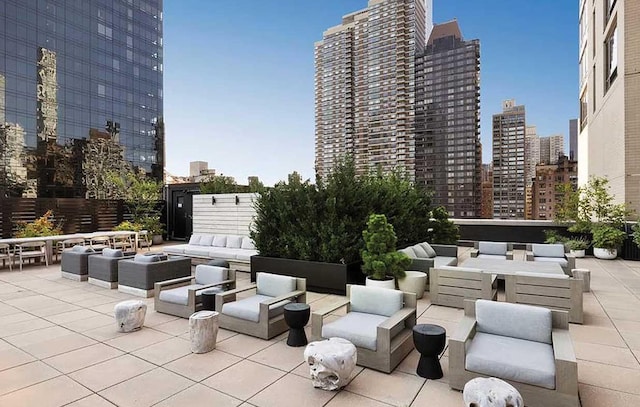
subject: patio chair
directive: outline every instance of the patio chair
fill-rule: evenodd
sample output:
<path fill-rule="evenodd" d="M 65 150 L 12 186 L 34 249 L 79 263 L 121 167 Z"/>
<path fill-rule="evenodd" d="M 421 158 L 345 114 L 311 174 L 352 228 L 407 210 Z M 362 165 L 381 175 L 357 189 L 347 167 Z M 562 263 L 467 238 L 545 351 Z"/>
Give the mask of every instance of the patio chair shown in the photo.
<path fill-rule="evenodd" d="M 547 275 L 537 275 L 534 273 L 516 273 L 515 275 L 505 275 L 505 296 L 506 302 L 521 304 L 535 305 L 553 309 L 567 311 L 570 323 L 583 323 L 583 297 L 582 280 L 568 277 L 565 275 L 558 275 L 558 277 Z"/>
<path fill-rule="evenodd" d="M 152 237 L 150 233 L 146 230 L 141 230 L 140 232 L 139 230 L 139 235 L 138 244 L 140 248 L 145 247 L 147 248 L 147 251 L 150 251 L 152 244 Z"/>
<path fill-rule="evenodd" d="M 579 407 L 577 364 L 568 327 L 568 315 L 566 311 L 554 311 L 539 307 L 482 300 L 465 300 L 464 315 L 457 330 L 449 341 L 449 383 L 451 388 L 461 390 L 468 381 L 478 377 L 496 377 L 507 382 L 516 388 L 526 402 L 527 407 Z"/>
<path fill-rule="evenodd" d="M 497 300 L 497 275 L 489 273 L 485 273 L 480 269 L 461 267 L 444 266 L 431 269 L 430 290 L 430 298 L 432 304 L 458 308 L 464 308 L 464 299 L 476 299 Z"/>
<path fill-rule="evenodd" d="M 231 270 L 223 267 L 203 265 L 197 265 L 195 269 L 195 276 L 179 278 L 155 283 L 154 296 L 155 311 L 163 313 L 188 318 L 191 314 L 202 309 L 201 294 L 203 290 L 216 290 L 216 293 L 221 293 L 235 288 L 236 280 L 235 270 Z"/>
<path fill-rule="evenodd" d="M 216 309 L 220 313 L 219 318 L 220 327 L 229 330 L 264 339 L 270 339 L 288 330 L 283 314 L 285 305 L 292 302 L 306 303 L 306 279 L 265 273 L 256 273 L 256 283 L 249 286 L 224 292 L 216 295 Z M 256 289 L 256 294 L 242 299 L 237 299 L 237 294 L 248 291 Z"/>
<path fill-rule="evenodd" d="M 112 248 L 111 245 L 111 239 L 110 237 L 105 235 L 106 236 L 95 236 L 91 238 L 89 242 L 89 246 L 94 250 L 96 251 L 100 251 L 105 248 Z"/>
<path fill-rule="evenodd" d="M 470 257 L 475 258 L 485 258 L 494 259 L 513 260 L 513 243 L 480 241 L 474 243 L 474 249 L 470 253 Z"/>
<path fill-rule="evenodd" d="M 58 241 L 56 245 L 56 249 L 55 253 L 57 257 L 62 255 L 63 251 L 67 249 L 69 249 L 77 245 L 85 246 L 85 239 L 83 238 L 72 238 L 70 239 L 66 239 L 62 241 Z"/>
<path fill-rule="evenodd" d="M 119 249 L 113 249 L 105 248 L 98 254 L 89 256 L 88 261 L 88 283 L 105 288 L 113 289 L 118 287 L 118 278 L 119 262 L 123 260 L 128 260 L 133 259 L 135 255 L 132 253 L 125 253 Z"/>
<path fill-rule="evenodd" d="M 325 309 L 312 313 L 312 339 L 317 340 L 338 337 L 348 340 L 356 346 L 357 352 L 357 364 L 363 366 L 384 372 L 389 373 L 409 354 L 414 347 L 412 330 L 416 323 L 416 294 L 382 288 L 353 285 L 347 285 L 347 298 Z M 324 317 L 346 305 L 347 314 L 333 322 L 324 324 Z"/>
<path fill-rule="evenodd" d="M 5 262 L 8 261 L 9 266 L 9 270 L 12 271 L 13 255 L 9 244 L 6 244 L 0 243 L 0 260 L 2 260 L 2 265 L 4 269 L 5 265 Z"/>
<path fill-rule="evenodd" d="M 86 281 L 88 278 L 88 262 L 89 256 L 95 255 L 97 252 L 88 246 L 77 245 L 72 248 L 62 252 L 61 261 L 61 273 L 62 277 L 78 281 Z"/>
<path fill-rule="evenodd" d="M 22 268 L 25 261 L 30 258 L 37 258 L 41 263 L 41 259 L 44 258 L 46 266 L 48 267 L 48 257 L 46 251 L 46 243 L 43 241 L 35 241 L 33 242 L 28 242 L 17 244 L 15 246 L 15 250 L 14 254 L 17 258 L 19 263 L 20 271 L 22 271 Z"/>
<path fill-rule="evenodd" d="M 115 235 L 112 239 L 111 244 L 111 248 L 116 249 L 120 249 L 124 251 L 129 251 L 127 250 L 135 251 L 134 247 L 134 243 L 133 239 L 131 235 Z"/>
<path fill-rule="evenodd" d="M 527 244 L 526 249 L 526 261 L 554 262 L 560 264 L 565 274 L 571 276 L 571 270 L 575 268 L 575 256 L 572 254 L 567 252 L 565 245 L 561 244 Z"/>

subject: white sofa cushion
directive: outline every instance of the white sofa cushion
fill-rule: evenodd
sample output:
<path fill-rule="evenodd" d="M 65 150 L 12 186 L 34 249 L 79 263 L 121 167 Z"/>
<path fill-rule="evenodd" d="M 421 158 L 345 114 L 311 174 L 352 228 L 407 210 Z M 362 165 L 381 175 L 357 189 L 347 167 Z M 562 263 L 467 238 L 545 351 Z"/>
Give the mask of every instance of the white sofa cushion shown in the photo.
<path fill-rule="evenodd" d="M 223 304 L 221 312 L 226 315 L 232 316 L 238 318 L 255 322 L 259 321 L 260 302 L 272 299 L 274 297 L 263 295 L 255 295 L 250 297 L 240 300 Z M 279 315 L 281 315 L 284 311 L 284 306 L 292 301 L 284 300 L 269 306 L 269 319 Z"/>
<path fill-rule="evenodd" d="M 244 236 L 242 240 L 241 248 L 244 249 L 246 249 L 255 250 L 256 248 L 253 241 L 252 241 L 250 237 L 246 236 Z"/>
<path fill-rule="evenodd" d="M 243 236 L 229 235 L 226 240 L 226 247 L 229 248 L 241 248 Z"/>
<path fill-rule="evenodd" d="M 215 235 L 213 239 L 213 241 L 211 245 L 217 247 L 226 247 L 226 242 L 227 236 L 225 235 Z"/>
<path fill-rule="evenodd" d="M 506 255 L 501 255 L 485 254 L 481 253 L 476 257 L 480 258 L 498 260 L 506 260 Z"/>
<path fill-rule="evenodd" d="M 499 302 L 484 300 L 476 300 L 476 309 L 477 331 L 497 335 L 506 336 L 514 338 L 551 344 L 552 318 L 552 314 L 550 310 L 545 308 L 527 305 Z"/>
<path fill-rule="evenodd" d="M 411 247 L 415 254 L 416 254 L 417 258 L 429 258 L 432 256 L 429 256 L 425 249 L 419 245 L 415 245 Z"/>
<path fill-rule="evenodd" d="M 514 274 L 521 276 L 536 277 L 550 278 L 567 279 L 571 277 L 563 273 L 557 272 L 559 273 L 545 272 L 522 272 L 518 271 Z"/>
<path fill-rule="evenodd" d="M 191 285 L 178 287 L 173 289 L 164 290 L 160 291 L 159 300 L 176 304 L 187 305 L 188 301 L 188 292 L 190 288 L 198 288 L 203 286 L 195 283 Z M 218 293 L 222 293 L 224 289 L 217 287 L 205 289 L 208 291 L 210 290 Z M 201 294 L 203 290 L 197 290 L 196 293 L 196 303 L 201 302 Z"/>
<path fill-rule="evenodd" d="M 234 251 L 239 249 L 231 249 L 224 247 L 213 247 L 213 246 L 208 248 L 208 256 L 214 258 L 220 258 L 234 260 L 236 259 L 236 254 Z"/>
<path fill-rule="evenodd" d="M 423 248 L 426 252 L 428 256 L 428 257 L 432 258 L 437 256 L 437 254 L 436 252 L 429 243 L 425 242 L 421 242 L 423 243 L 419 243 L 419 246 Z"/>
<path fill-rule="evenodd" d="M 210 247 L 201 246 L 197 245 L 190 245 L 184 249 L 184 254 L 188 255 L 204 257 L 208 257 L 209 253 Z"/>
<path fill-rule="evenodd" d="M 204 265 L 197 265 L 195 269 L 195 280 L 196 284 L 200 284 L 204 285 L 216 283 L 227 280 L 228 278 L 228 269 L 223 267 Z"/>
<path fill-rule="evenodd" d="M 186 248 L 190 246 L 187 244 L 180 244 L 178 245 L 172 245 L 163 247 L 163 251 L 167 253 L 174 254 L 184 254 L 185 247 Z"/>
<path fill-rule="evenodd" d="M 350 286 L 350 295 L 351 311 L 379 315 L 389 317 L 402 309 L 403 305 L 403 291 L 374 287 L 355 285 Z"/>
<path fill-rule="evenodd" d="M 446 266 L 455 266 L 457 263 L 457 258 L 455 257 L 438 256 L 434 258 L 433 259 L 434 263 L 434 267 L 441 268 L 439 267 Z"/>
<path fill-rule="evenodd" d="M 542 257 L 536 256 L 535 258 L 534 256 L 534 261 L 539 262 L 551 262 L 560 264 L 563 268 L 568 266 L 568 261 L 563 257 Z"/>
<path fill-rule="evenodd" d="M 466 370 L 496 377 L 551 389 L 555 389 L 555 365 L 553 347 L 549 344 L 484 333 L 476 333 L 469 345 L 465 362 Z"/>
<path fill-rule="evenodd" d="M 193 233 L 192 236 L 191 236 L 188 244 L 191 245 L 197 245 L 199 242 L 203 234 L 199 233 Z"/>
<path fill-rule="evenodd" d="M 398 251 L 405 253 L 409 258 L 414 259 L 418 258 L 413 248 L 414 247 L 408 247 Z"/>
<path fill-rule="evenodd" d="M 376 351 L 377 345 L 377 327 L 389 318 L 385 316 L 373 314 L 356 312 L 349 312 L 344 316 L 333 322 L 323 325 L 322 330 L 322 338 L 340 337 L 351 342 L 356 346 Z"/>
<path fill-rule="evenodd" d="M 294 277 L 278 275 L 268 273 L 260 272 L 256 274 L 257 294 L 273 297 L 277 297 L 291 292 L 296 290 L 297 285 L 297 281 Z"/>
<path fill-rule="evenodd" d="M 240 261 L 246 261 L 246 262 L 250 261 L 251 256 L 258 255 L 258 250 L 240 249 L 239 250 L 236 254 L 236 259 Z"/>
<path fill-rule="evenodd" d="M 532 244 L 532 252 L 535 257 L 555 257 L 564 258 L 565 254 L 565 249 L 563 244 Z"/>
<path fill-rule="evenodd" d="M 499 242 L 479 242 L 478 247 L 479 253 L 491 255 L 499 255 L 506 256 L 508 249 L 507 243 Z"/>
<path fill-rule="evenodd" d="M 202 235 L 198 243 L 196 243 L 200 246 L 211 246 L 212 243 L 214 238 L 214 235 L 208 234 L 204 234 L 206 235 Z"/>

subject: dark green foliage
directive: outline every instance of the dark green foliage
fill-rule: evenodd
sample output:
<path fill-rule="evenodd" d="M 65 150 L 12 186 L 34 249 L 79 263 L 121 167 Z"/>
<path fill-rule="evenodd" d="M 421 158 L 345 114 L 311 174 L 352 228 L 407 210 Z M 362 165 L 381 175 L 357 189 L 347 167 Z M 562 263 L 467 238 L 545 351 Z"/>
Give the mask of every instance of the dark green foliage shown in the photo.
<path fill-rule="evenodd" d="M 546 229 L 548 230 L 543 230 L 543 231 L 545 235 L 545 239 L 544 243 L 549 244 L 565 243 L 568 239 L 567 237 L 561 235 L 559 231 L 551 229 Z"/>
<path fill-rule="evenodd" d="M 594 226 L 593 230 L 593 243 L 594 247 L 606 249 L 611 250 L 620 248 L 624 242 L 627 234 L 623 231 L 614 227 L 604 224 Z"/>
<path fill-rule="evenodd" d="M 377 280 L 384 280 L 387 276 L 401 278 L 406 276 L 405 269 L 411 264 L 411 260 L 406 254 L 396 251 L 397 238 L 392 224 L 388 223 L 385 215 L 372 214 L 367 223 L 367 229 L 362 232 L 365 244 L 365 248 L 361 253 L 363 262 L 362 271 L 371 278 Z"/>
<path fill-rule="evenodd" d="M 459 237 L 459 227 L 448 219 L 448 213 L 444 207 L 437 207 L 432 212 L 432 221 L 429 234 L 426 241 L 434 243 L 447 244 L 457 244 Z"/>
<path fill-rule="evenodd" d="M 633 232 L 632 237 L 635 244 L 640 247 L 640 223 L 636 223 L 633 227 Z"/>
<path fill-rule="evenodd" d="M 260 254 L 264 256 L 337 263 L 347 263 L 360 261 L 360 253 L 364 246 L 361 234 L 365 228 L 368 217 L 374 213 L 384 214 L 396 230 L 398 248 L 429 239 L 429 228 L 434 228 L 436 236 L 445 222 L 431 222 L 431 199 L 427 192 L 417 188 L 399 171 L 386 175 L 379 173 L 357 176 L 353 159 L 346 159 L 335 167 L 326 180 L 317 179 L 315 186 L 308 181 L 303 182 L 298 174 L 292 174 L 287 182 L 280 182 L 272 188 L 261 191 L 255 202 L 256 216 L 251 235 Z"/>

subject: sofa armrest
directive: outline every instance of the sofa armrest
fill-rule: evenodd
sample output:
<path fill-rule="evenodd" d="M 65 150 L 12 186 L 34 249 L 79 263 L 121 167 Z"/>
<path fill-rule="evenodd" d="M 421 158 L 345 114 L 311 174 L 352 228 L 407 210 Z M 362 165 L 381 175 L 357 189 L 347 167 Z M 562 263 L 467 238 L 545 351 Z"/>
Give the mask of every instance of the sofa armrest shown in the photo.
<path fill-rule="evenodd" d="M 421 271 L 422 272 L 428 273 L 430 269 L 434 267 L 434 259 L 432 258 L 411 258 L 412 262 L 408 269 L 409 270 Z"/>
<path fill-rule="evenodd" d="M 526 254 L 526 261 L 534 261 L 534 255 L 532 251 L 527 251 Z"/>
<path fill-rule="evenodd" d="M 576 258 L 574 254 L 570 253 L 565 253 L 565 257 L 567 261 L 568 265 L 567 264 L 567 269 L 569 272 L 577 267 L 575 267 Z"/>
<path fill-rule="evenodd" d="M 473 337 L 475 333 L 477 323 L 475 317 L 464 316 L 461 320 L 456 330 L 450 338 L 450 341 L 456 341 L 464 343 Z"/>
<path fill-rule="evenodd" d="M 574 395 L 578 395 L 578 386 L 577 363 L 569 331 L 565 329 L 552 329 L 552 341 L 556 370 L 556 390 L 562 393 Z"/>
<path fill-rule="evenodd" d="M 269 308 L 270 306 L 279 302 L 306 295 L 306 291 L 298 290 L 297 291 L 293 291 L 271 299 L 260 302 L 259 307 L 259 321 L 265 321 L 269 319 Z"/>
<path fill-rule="evenodd" d="M 438 256 L 453 257 L 457 257 L 458 253 L 458 247 L 455 245 L 432 244 L 431 244 L 431 246 L 435 251 Z"/>
<path fill-rule="evenodd" d="M 257 284 L 254 283 L 246 287 L 234 289 L 220 293 L 215 295 L 215 305 L 217 310 L 221 311 L 223 304 L 228 302 L 235 301 L 236 297 L 236 294 L 254 289 L 257 289 Z"/>
<path fill-rule="evenodd" d="M 350 304 L 350 300 L 348 298 L 339 301 L 333 304 L 322 309 L 312 313 L 311 317 L 312 327 L 312 335 L 313 340 L 322 340 L 322 334 L 323 318 L 330 313 Z"/>
<path fill-rule="evenodd" d="M 470 257 L 473 258 L 477 258 L 479 254 L 479 250 L 477 249 L 472 249 L 470 252 Z"/>
<path fill-rule="evenodd" d="M 463 317 L 454 333 L 449 339 L 449 352 L 450 374 L 453 376 L 458 375 L 462 375 L 465 370 L 466 352 L 466 343 L 474 336 L 476 328 L 476 322 L 475 317 L 470 317 L 467 316 Z"/>
<path fill-rule="evenodd" d="M 513 260 L 513 251 L 507 251 L 506 254 L 506 260 Z"/>
<path fill-rule="evenodd" d="M 377 352 L 381 351 L 386 352 L 390 351 L 392 338 L 404 327 L 407 325 L 411 327 L 415 326 L 416 320 L 416 308 L 404 308 L 395 313 L 379 325 L 377 326 L 376 345 Z"/>
<path fill-rule="evenodd" d="M 199 287 L 193 287 L 188 289 L 189 292 L 193 291 L 194 293 L 198 291 L 202 291 L 203 290 L 220 286 L 227 285 L 235 284 L 236 280 L 225 280 L 219 282 L 203 285 Z M 221 294 L 225 293 L 223 292 L 224 293 L 219 293 Z"/>

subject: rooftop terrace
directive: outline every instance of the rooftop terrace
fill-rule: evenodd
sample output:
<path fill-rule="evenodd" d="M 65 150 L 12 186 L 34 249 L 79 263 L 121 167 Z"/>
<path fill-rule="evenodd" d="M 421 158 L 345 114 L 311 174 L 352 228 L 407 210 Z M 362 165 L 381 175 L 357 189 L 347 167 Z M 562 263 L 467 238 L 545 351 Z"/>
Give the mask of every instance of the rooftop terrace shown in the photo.
<path fill-rule="evenodd" d="M 23 272 L 0 269 L 0 406 L 167 406 L 194 405 L 284 407 L 291 406 L 420 406 L 459 407 L 463 405 L 461 393 L 448 389 L 448 349 L 442 356 L 444 379 L 426 380 L 414 374 L 418 359 L 415 349 L 391 375 L 357 367 L 350 383 L 340 392 L 328 392 L 312 388 L 307 365 L 303 363 L 303 349 L 286 346 L 286 334 L 267 341 L 224 330 L 219 331 L 217 349 L 207 354 L 190 354 L 188 320 L 154 312 L 152 299 L 147 299 L 148 309 L 144 329 L 130 334 L 117 333 L 113 317 L 115 303 L 133 297 L 119 292 L 61 278 L 59 264 L 47 268 L 37 266 L 25 267 Z M 584 295 L 585 325 L 570 325 L 578 366 L 582 406 L 640 405 L 640 262 L 587 259 L 577 259 L 577 267 L 590 269 L 592 273 L 591 292 Z M 431 305 L 428 293 L 418 303 L 418 323 L 434 323 L 446 327 L 448 335 L 454 331 L 463 310 Z M 308 293 L 307 299 L 313 311 L 341 298 L 333 295 Z M 238 287 L 249 285 L 249 273 L 239 273 Z M 469 256 L 469 248 L 460 247 L 460 260 Z M 515 251 L 515 259 L 523 259 L 525 252 Z"/>

